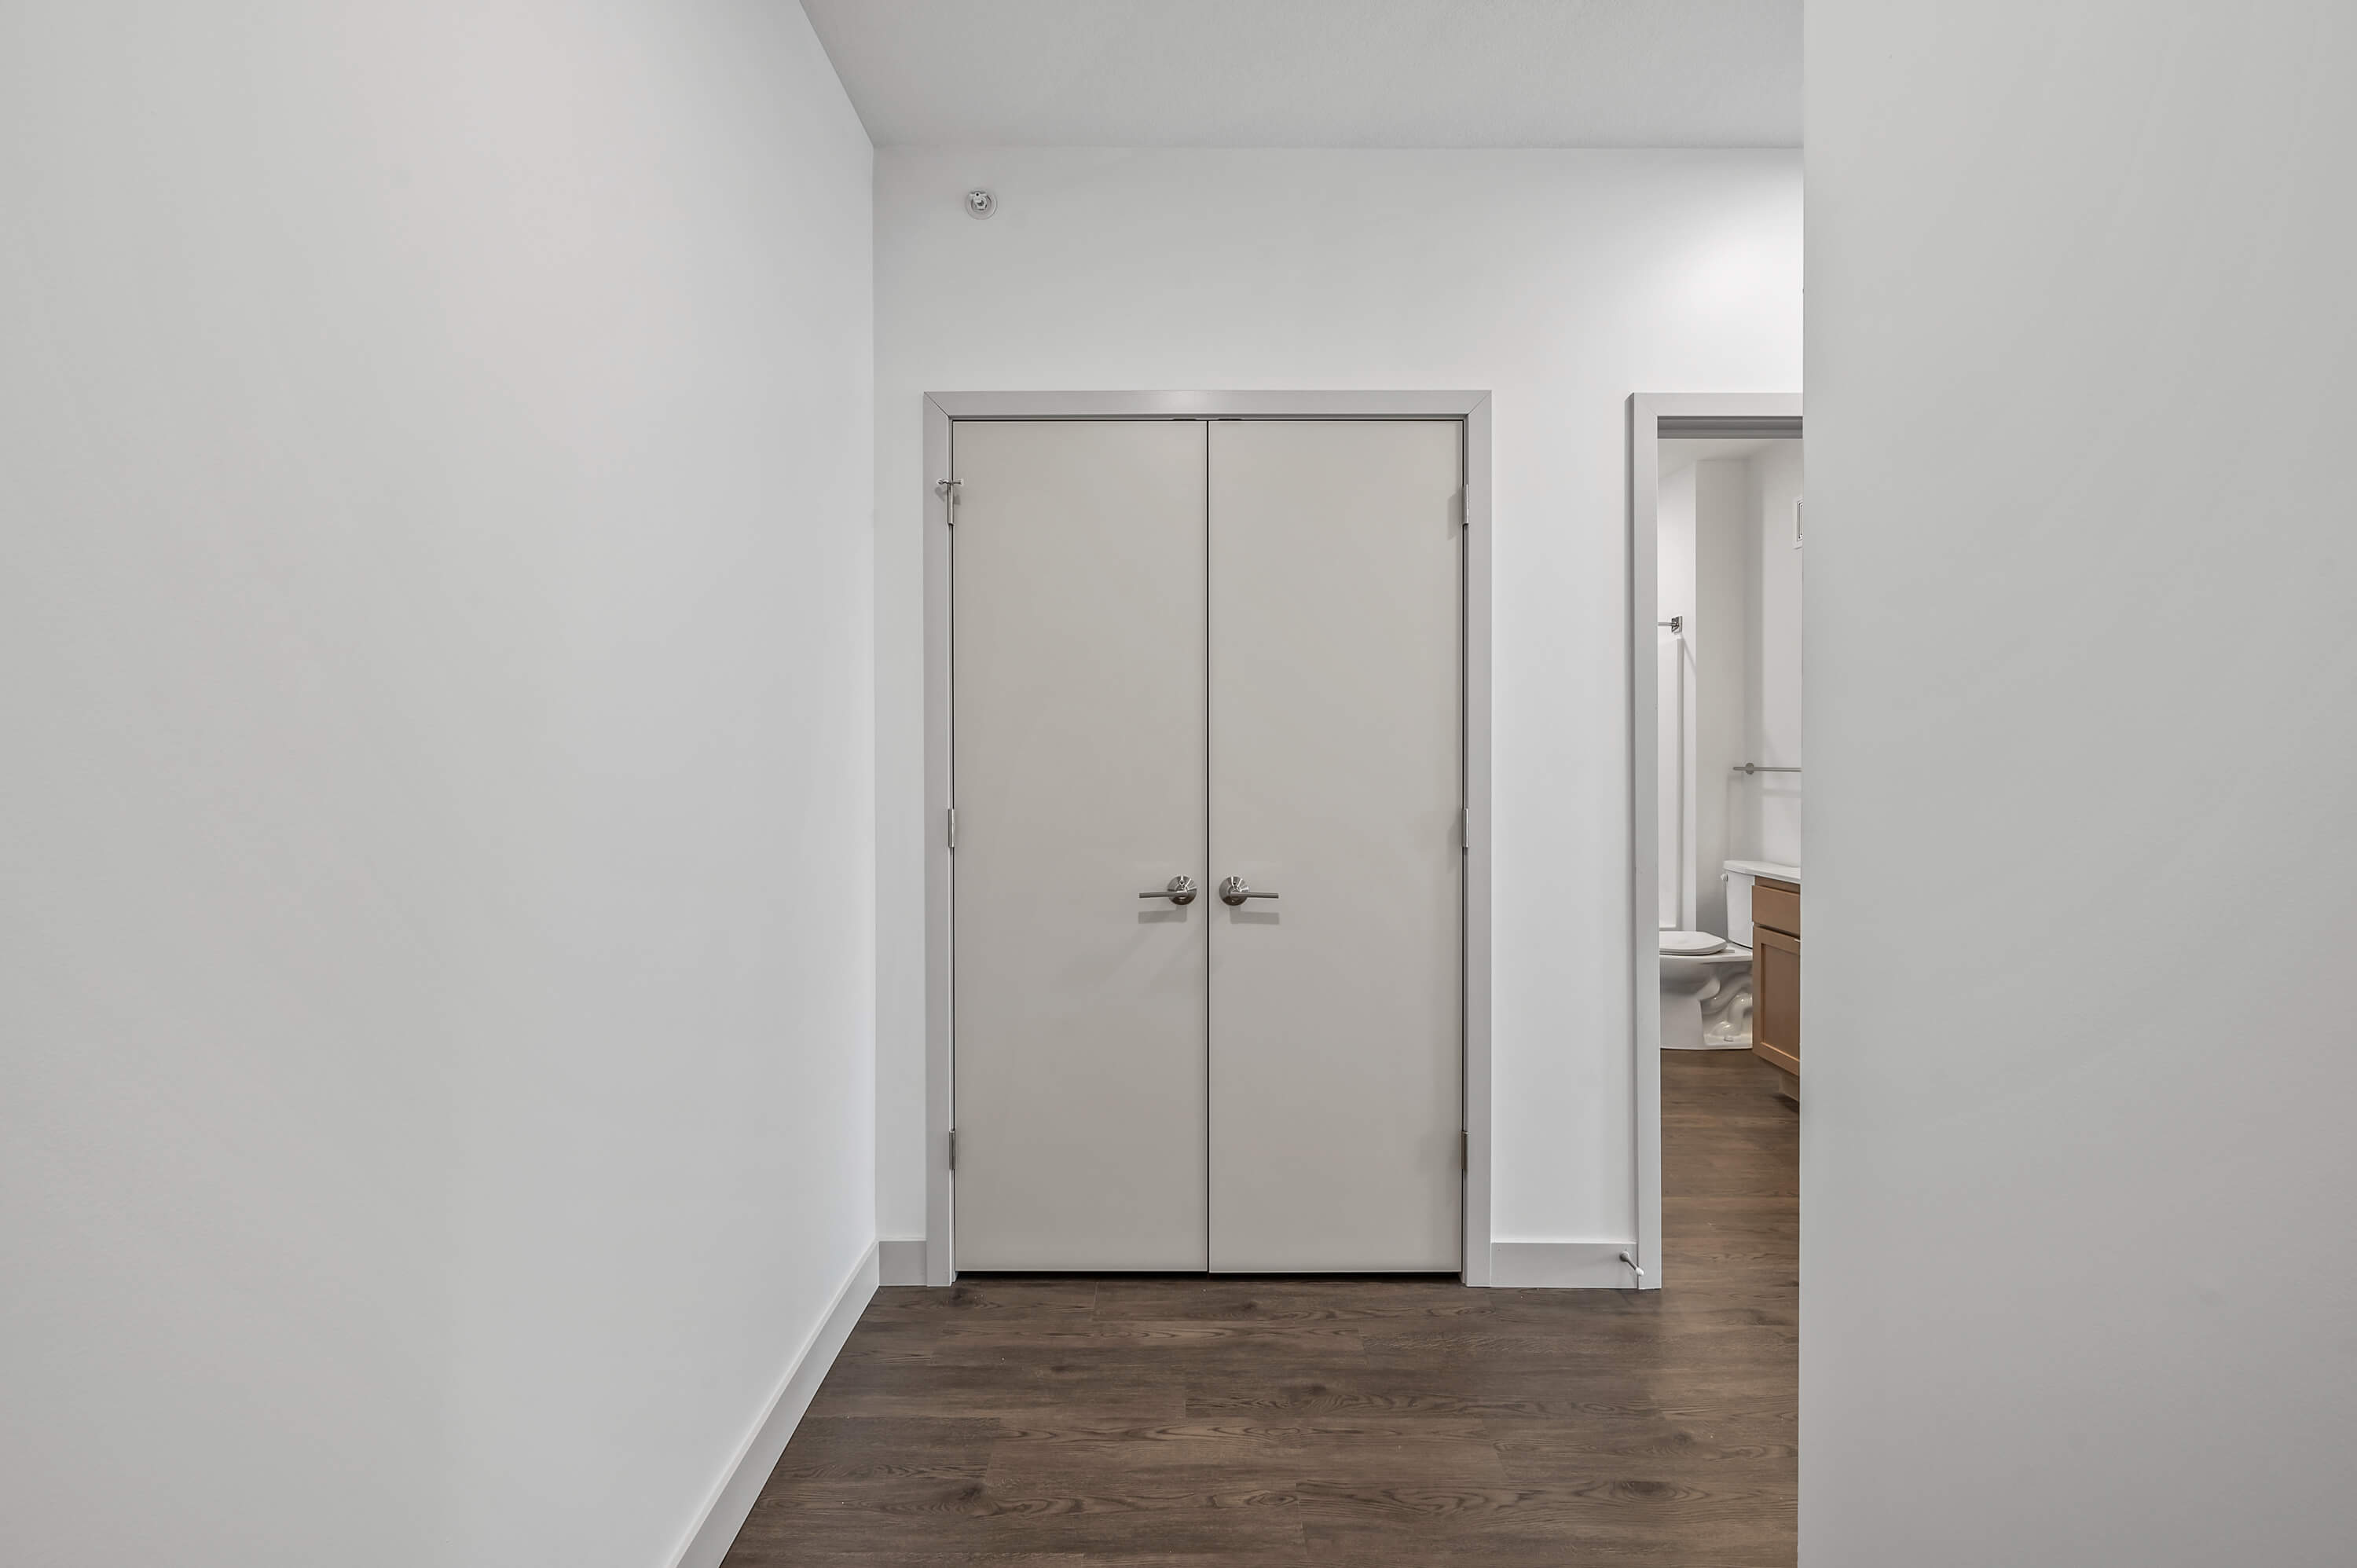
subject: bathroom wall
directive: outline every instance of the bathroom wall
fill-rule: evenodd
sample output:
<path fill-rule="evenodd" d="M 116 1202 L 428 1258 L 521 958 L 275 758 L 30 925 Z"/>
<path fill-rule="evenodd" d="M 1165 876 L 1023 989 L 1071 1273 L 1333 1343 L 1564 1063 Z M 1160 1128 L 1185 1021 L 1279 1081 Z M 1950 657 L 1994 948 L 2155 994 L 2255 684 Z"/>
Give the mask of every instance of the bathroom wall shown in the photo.
<path fill-rule="evenodd" d="M 1685 618 L 1682 639 L 1662 630 L 1659 671 L 1661 922 L 1727 934 L 1723 861 L 1738 857 L 1798 862 L 1800 782 L 1793 775 L 1739 775 L 1733 770 L 1745 760 L 1787 764 L 1797 760 L 1800 702 L 1799 553 L 1791 547 L 1791 510 L 1799 485 L 1800 443 L 1794 442 L 1664 442 L 1658 517 L 1658 618 Z"/>
<path fill-rule="evenodd" d="M 1752 465 L 1741 456 L 1696 463 L 1695 617 L 1690 629 L 1695 674 L 1692 790 L 1695 828 L 1695 928 L 1726 935 L 1726 893 L 1721 869 L 1727 857 L 1751 853 L 1737 836 L 1729 815 L 1742 788 L 1731 771 L 1746 744 L 1747 686 L 1752 643 L 1751 537 L 1755 510 Z"/>
<path fill-rule="evenodd" d="M 1767 443 L 1748 463 L 1744 541 L 1748 600 L 1742 755 L 1728 760 L 1780 766 L 1802 765 L 1802 575 L 1805 550 L 1793 544 L 1793 509 L 1802 493 L 1803 444 L 1792 440 Z M 1737 820 L 1729 833 L 1743 857 L 1793 864 L 1802 862 L 1802 802 L 1804 774 L 1762 774 L 1746 777 L 1730 774 Z"/>
<path fill-rule="evenodd" d="M 1658 919 L 1663 929 L 1690 929 L 1695 918 L 1695 868 L 1706 863 L 1689 851 L 1695 842 L 1695 795 L 1685 763 L 1693 746 L 1695 674 L 1690 640 L 1664 627 L 1657 627 L 1657 746 Z M 1662 473 L 1657 494 L 1657 621 L 1678 619 L 1689 629 L 1695 625 L 1696 467 L 1690 464 Z"/>

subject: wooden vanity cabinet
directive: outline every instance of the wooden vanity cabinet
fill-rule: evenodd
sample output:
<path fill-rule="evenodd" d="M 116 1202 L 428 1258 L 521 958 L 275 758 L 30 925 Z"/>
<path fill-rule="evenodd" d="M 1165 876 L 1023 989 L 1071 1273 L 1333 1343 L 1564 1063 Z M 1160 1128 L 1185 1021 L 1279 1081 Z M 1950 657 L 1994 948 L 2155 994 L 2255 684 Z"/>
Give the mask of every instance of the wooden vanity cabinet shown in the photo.
<path fill-rule="evenodd" d="M 1785 1092 L 1797 1099 L 1800 1067 L 1800 893 L 1796 885 L 1761 878 L 1753 887 L 1753 1053 L 1788 1080 L 1783 1085 Z"/>

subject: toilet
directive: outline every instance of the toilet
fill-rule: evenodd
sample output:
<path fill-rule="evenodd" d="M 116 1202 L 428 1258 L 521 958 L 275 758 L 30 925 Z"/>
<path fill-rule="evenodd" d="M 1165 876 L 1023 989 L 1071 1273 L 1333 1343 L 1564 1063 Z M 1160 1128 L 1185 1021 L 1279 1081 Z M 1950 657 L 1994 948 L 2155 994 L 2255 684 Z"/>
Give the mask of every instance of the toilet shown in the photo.
<path fill-rule="evenodd" d="M 1750 950 L 1708 932 L 1664 930 L 1660 933 L 1661 1012 L 1660 1043 L 1663 1049 L 1741 1049 L 1750 1045 Z"/>

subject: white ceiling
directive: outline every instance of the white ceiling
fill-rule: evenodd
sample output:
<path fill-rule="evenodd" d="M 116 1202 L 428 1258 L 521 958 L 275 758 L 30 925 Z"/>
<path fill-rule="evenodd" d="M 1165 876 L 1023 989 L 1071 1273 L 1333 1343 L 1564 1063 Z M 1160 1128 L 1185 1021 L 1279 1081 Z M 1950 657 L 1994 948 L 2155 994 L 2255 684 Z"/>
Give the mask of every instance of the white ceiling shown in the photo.
<path fill-rule="evenodd" d="M 1799 146 L 1801 136 L 1801 0 L 803 0 L 804 7 L 877 145 L 1254 146 Z"/>

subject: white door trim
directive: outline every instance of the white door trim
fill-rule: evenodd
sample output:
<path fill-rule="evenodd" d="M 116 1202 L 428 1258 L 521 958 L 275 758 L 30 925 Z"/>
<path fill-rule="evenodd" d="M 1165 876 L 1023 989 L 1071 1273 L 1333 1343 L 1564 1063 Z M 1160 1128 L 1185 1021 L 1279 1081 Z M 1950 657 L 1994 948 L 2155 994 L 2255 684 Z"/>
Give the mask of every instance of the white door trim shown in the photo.
<path fill-rule="evenodd" d="M 935 488 L 951 478 L 952 422 L 985 419 L 1149 419 L 1154 418 L 1455 419 L 1465 424 L 1466 598 L 1464 619 L 1466 864 L 1464 922 L 1464 1109 L 1468 1152 L 1464 1187 L 1464 1282 L 1470 1286 L 1491 1283 L 1491 400 L 1488 392 L 931 392 L 924 406 L 924 791 L 928 820 L 925 888 L 927 1198 L 924 1276 L 927 1285 L 948 1285 L 955 1280 L 949 1151 L 952 1111 L 951 855 L 946 831 L 952 800 L 950 498 Z"/>
<path fill-rule="evenodd" d="M 1800 394 L 1634 394 L 1628 400 L 1629 495 L 1628 693 L 1631 831 L 1631 1044 L 1636 1090 L 1633 1108 L 1636 1261 L 1645 1270 L 1639 1287 L 1658 1289 L 1663 1282 L 1662 1252 L 1659 911 L 1657 610 L 1659 439 L 1664 435 L 1700 436 L 1800 435 L 1803 403 Z"/>

